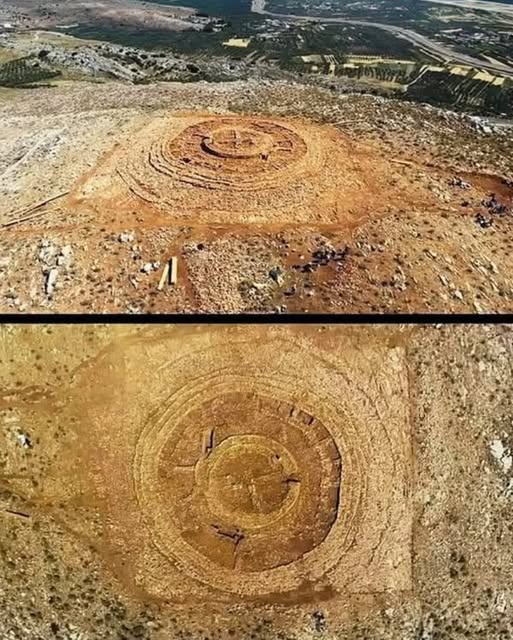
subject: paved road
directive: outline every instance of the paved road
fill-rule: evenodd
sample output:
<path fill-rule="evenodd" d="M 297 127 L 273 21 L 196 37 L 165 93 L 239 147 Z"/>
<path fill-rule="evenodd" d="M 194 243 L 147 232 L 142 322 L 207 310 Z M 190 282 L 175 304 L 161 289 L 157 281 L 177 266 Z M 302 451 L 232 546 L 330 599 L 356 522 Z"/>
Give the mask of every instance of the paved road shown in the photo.
<path fill-rule="evenodd" d="M 350 24 L 381 29 L 411 42 L 434 54 L 441 56 L 447 61 L 472 66 L 489 72 L 513 77 L 513 67 L 497 63 L 483 61 L 468 55 L 454 51 L 447 46 L 434 42 L 428 38 L 408 29 L 392 25 L 338 17 L 302 16 L 272 13 L 264 9 L 266 0 L 253 0 L 251 8 L 252 12 L 292 22 L 316 22 Z"/>

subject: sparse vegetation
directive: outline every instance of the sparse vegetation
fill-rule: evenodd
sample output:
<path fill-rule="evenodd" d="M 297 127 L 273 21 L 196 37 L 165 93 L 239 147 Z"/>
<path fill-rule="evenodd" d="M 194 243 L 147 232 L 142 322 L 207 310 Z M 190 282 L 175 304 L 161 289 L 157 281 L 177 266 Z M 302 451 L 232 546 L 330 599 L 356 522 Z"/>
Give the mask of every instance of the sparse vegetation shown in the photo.
<path fill-rule="evenodd" d="M 30 57 L 26 57 L 7 62 L 0 66 L 0 86 L 11 88 L 26 88 L 43 81 L 55 78 L 61 75 L 59 71 L 53 70 L 43 67 L 39 61 Z"/>

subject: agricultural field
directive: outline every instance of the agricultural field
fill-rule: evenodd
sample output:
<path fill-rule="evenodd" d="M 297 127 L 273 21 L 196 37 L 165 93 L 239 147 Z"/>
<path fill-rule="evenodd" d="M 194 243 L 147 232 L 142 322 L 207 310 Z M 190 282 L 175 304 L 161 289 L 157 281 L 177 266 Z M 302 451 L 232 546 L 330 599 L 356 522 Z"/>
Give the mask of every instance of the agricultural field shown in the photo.
<path fill-rule="evenodd" d="M 392 34 L 368 27 L 352 25 L 321 25 L 317 24 L 291 25 L 287 27 L 270 25 L 269 21 L 258 18 L 245 19 L 233 18 L 218 30 L 210 32 L 200 31 L 169 34 L 160 32 L 132 32 L 122 29 L 79 27 L 73 29 L 73 34 L 80 38 L 104 39 L 126 46 L 143 47 L 149 50 L 170 49 L 177 53 L 188 56 L 205 55 L 215 55 L 239 60 L 244 58 L 275 61 L 285 68 L 294 69 L 294 56 L 315 54 L 319 53 L 335 55 L 341 58 L 350 54 L 373 55 L 382 55 L 396 57 L 410 57 L 420 62 L 431 62 L 433 58 L 418 50 L 410 43 Z M 245 48 L 225 46 L 232 39 L 249 39 L 249 44 Z"/>
<path fill-rule="evenodd" d="M 460 76 L 446 72 L 441 73 L 428 70 L 417 82 L 411 84 L 407 89 L 407 94 L 410 99 L 416 101 L 428 102 L 442 107 L 457 108 L 463 106 L 466 111 L 490 115 L 497 114 L 508 117 L 513 117 L 513 82 L 505 81 L 501 87 L 471 76 Z"/>
<path fill-rule="evenodd" d="M 290 29 L 280 35 L 275 39 L 256 39 L 254 46 L 285 63 L 296 55 L 310 55 L 314 54 L 333 55 L 341 60 L 350 55 L 381 55 L 393 57 L 411 57 L 419 61 L 427 61 L 432 60 L 414 48 L 410 43 L 391 34 L 371 28 L 352 25 L 292 25 Z"/>
<path fill-rule="evenodd" d="M 489 56 L 507 63 L 513 61 L 513 15 L 489 12 L 460 6 L 449 6 L 413 0 L 405 0 L 399 4 L 380 0 L 376 2 L 348 2 L 344 0 L 330 0 L 320 3 L 309 0 L 269 0 L 265 5 L 265 9 L 276 14 L 304 16 L 316 16 L 328 18 L 339 17 L 354 20 L 361 20 L 411 29 L 417 33 L 453 47 L 457 51 L 468 54 Z"/>
<path fill-rule="evenodd" d="M 48 80 L 55 78 L 61 75 L 59 71 L 52 70 L 42 67 L 38 61 L 31 58 L 21 58 L 0 64 L 0 87 L 14 88 L 18 87 L 20 88 L 30 86 Z"/>
<path fill-rule="evenodd" d="M 471 68 L 449 67 L 445 68 L 420 64 L 412 60 L 389 60 L 377 57 L 354 56 L 348 58 L 348 63 L 336 65 L 332 72 L 336 75 L 367 83 L 372 86 L 387 88 L 394 91 L 398 97 L 403 96 L 410 100 L 428 103 L 457 110 L 462 109 L 475 114 L 500 115 L 504 117 L 513 117 L 513 80 L 479 72 Z M 320 56 L 322 64 L 316 65 L 320 73 L 330 73 L 329 56 Z M 299 57 L 296 61 L 296 69 L 303 72 L 312 68 L 312 64 Z"/>

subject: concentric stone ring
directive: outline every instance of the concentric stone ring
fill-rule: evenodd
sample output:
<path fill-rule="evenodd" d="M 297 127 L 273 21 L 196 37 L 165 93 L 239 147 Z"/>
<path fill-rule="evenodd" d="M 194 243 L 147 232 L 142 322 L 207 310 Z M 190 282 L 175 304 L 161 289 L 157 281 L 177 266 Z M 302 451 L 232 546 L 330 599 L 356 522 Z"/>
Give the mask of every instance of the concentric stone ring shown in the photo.
<path fill-rule="evenodd" d="M 342 515 L 340 509 L 343 498 L 342 452 L 325 424 L 306 409 L 291 401 L 287 393 L 290 382 L 269 380 L 262 374 L 248 382 L 248 376 L 220 375 L 215 373 L 191 384 L 188 390 L 168 399 L 157 413 L 152 415 L 139 440 L 134 467 L 137 495 L 155 542 L 161 552 L 190 575 L 217 588 L 247 595 L 254 595 L 298 588 L 307 574 L 320 577 L 327 569 L 321 549 L 326 544 L 342 550 L 353 532 L 352 525 L 361 492 L 354 478 Z M 344 464 L 352 478 L 363 477 L 356 470 L 359 455 L 345 450 Z M 335 563 L 337 554 L 325 553 Z"/>
<path fill-rule="evenodd" d="M 80 398 L 93 391 L 102 402 L 84 408 L 83 448 L 98 504 L 108 515 L 105 534 L 109 559 L 123 559 L 114 565 L 122 579 L 151 596 L 175 603 L 191 597 L 195 602 L 257 600 L 283 595 L 289 602 L 303 602 L 334 588 L 337 592 L 370 593 L 411 588 L 411 539 L 410 442 L 407 374 L 401 350 L 331 340 L 323 350 L 313 341 L 258 333 L 258 342 L 235 331 L 190 332 L 184 342 L 182 333 L 156 340 L 152 336 L 115 347 L 96 364 L 95 375 L 84 380 Z M 111 391 L 113 376 L 122 383 Z M 141 371 L 148 383 L 141 385 Z"/>
<path fill-rule="evenodd" d="M 310 551 L 324 540 L 337 516 L 341 466 L 340 453 L 323 425 L 312 418 L 304 423 L 297 419 L 292 405 L 254 394 L 228 393 L 220 395 L 196 408 L 177 424 L 170 426 L 158 460 L 160 510 L 172 525 L 173 533 L 215 564 L 245 572 L 255 572 L 289 564 Z"/>
<path fill-rule="evenodd" d="M 263 119 L 226 117 L 200 121 L 152 141 L 145 152 L 129 158 L 127 164 L 118 167 L 118 172 L 138 195 L 148 201 L 166 202 L 171 188 L 171 195 L 178 189 L 202 188 L 212 192 L 237 192 L 242 191 L 263 192 L 267 189 L 277 190 L 297 180 L 300 175 L 318 166 L 319 159 L 315 153 L 308 153 L 307 143 L 300 134 L 284 124 Z"/>

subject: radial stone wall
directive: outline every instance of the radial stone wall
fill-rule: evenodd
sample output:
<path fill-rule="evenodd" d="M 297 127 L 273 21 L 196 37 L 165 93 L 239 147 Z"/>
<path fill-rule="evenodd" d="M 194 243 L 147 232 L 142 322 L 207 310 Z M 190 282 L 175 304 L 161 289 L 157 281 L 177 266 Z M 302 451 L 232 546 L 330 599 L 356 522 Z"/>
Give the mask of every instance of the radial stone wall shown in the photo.
<path fill-rule="evenodd" d="M 175 601 L 193 598 L 207 600 L 257 599 L 282 594 L 303 599 L 327 588 L 339 593 L 409 590 L 411 578 L 410 442 L 406 373 L 401 350 L 339 344 L 328 352 L 305 340 L 286 341 L 269 331 L 258 340 L 237 334 L 210 332 L 179 339 L 142 340 L 106 353 L 80 387 L 81 397 L 105 398 L 84 408 L 85 450 L 94 473 L 94 482 L 110 524 L 106 533 L 110 545 L 124 555 L 124 578 L 153 596 Z"/>

